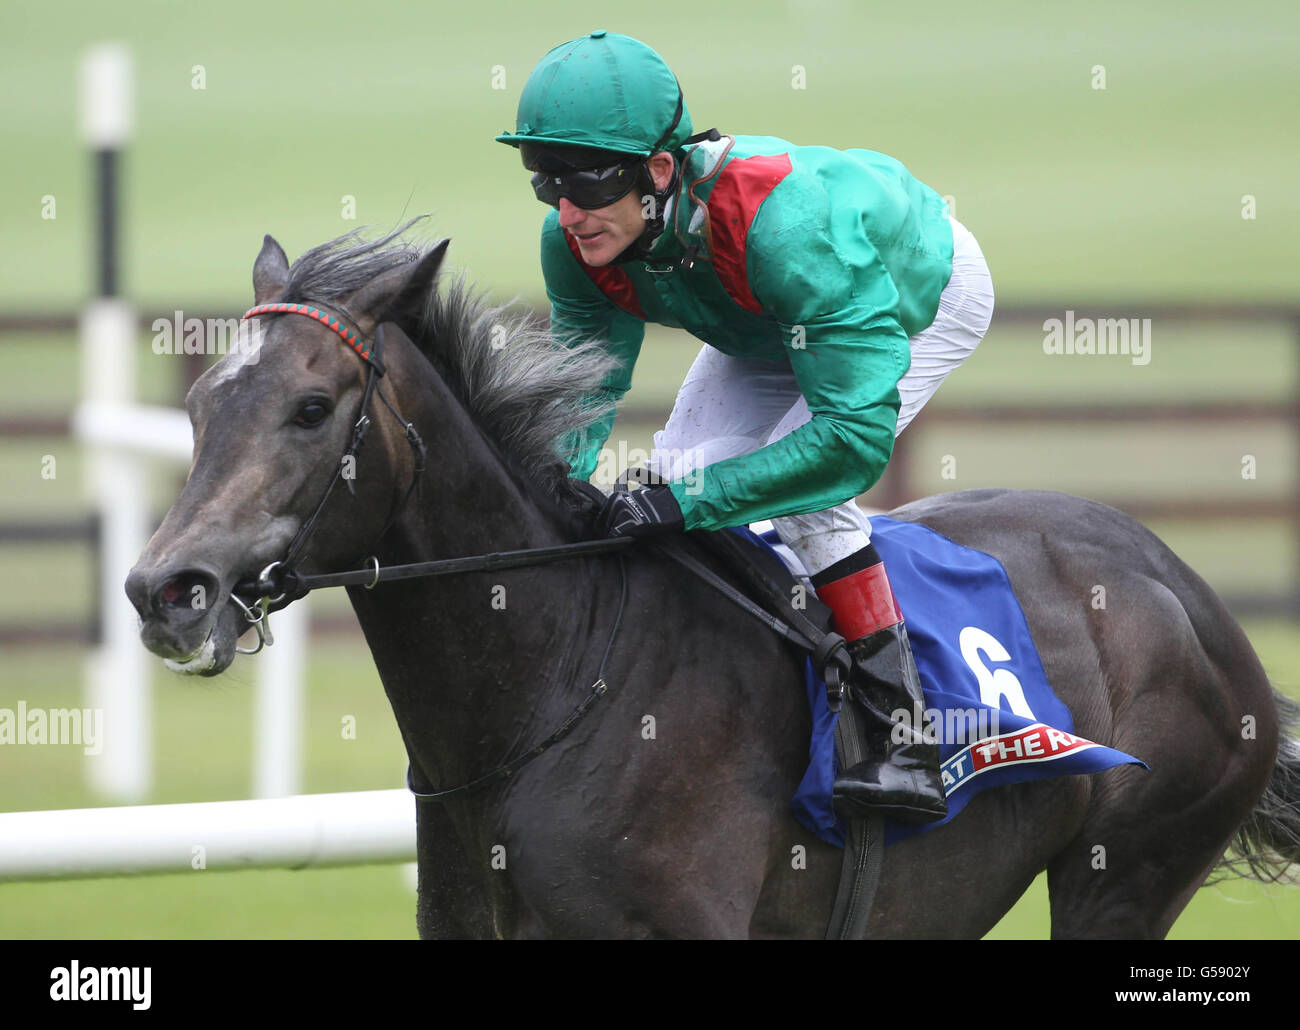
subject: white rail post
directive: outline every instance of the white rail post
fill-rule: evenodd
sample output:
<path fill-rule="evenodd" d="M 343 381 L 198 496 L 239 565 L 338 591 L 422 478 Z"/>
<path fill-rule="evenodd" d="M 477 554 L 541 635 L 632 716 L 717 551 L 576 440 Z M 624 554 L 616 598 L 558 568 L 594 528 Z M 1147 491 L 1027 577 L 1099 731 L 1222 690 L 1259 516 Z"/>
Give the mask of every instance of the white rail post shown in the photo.
<path fill-rule="evenodd" d="M 88 486 L 101 520 L 100 585 L 101 641 L 88 658 L 86 681 L 89 706 L 103 711 L 105 741 L 102 752 L 87 768 L 90 786 L 103 796 L 122 801 L 139 801 L 151 789 L 152 757 L 148 656 L 139 643 L 137 622 L 121 591 L 124 579 L 146 542 L 148 474 L 139 457 L 90 440 L 85 448 Z M 89 50 L 82 65 L 80 109 L 83 138 L 93 153 L 96 172 L 97 298 L 87 305 L 81 323 L 82 397 L 88 403 L 129 404 L 135 399 L 135 313 L 118 295 L 117 180 L 118 156 L 129 135 L 131 119 L 131 62 L 124 47 L 107 43 Z"/>
<path fill-rule="evenodd" d="M 88 486 L 101 521 L 100 580 L 101 641 L 88 658 L 86 674 L 87 705 L 103 711 L 105 739 L 102 753 L 87 768 L 92 790 L 114 801 L 136 802 L 152 790 L 153 772 L 151 674 L 156 664 L 139 642 L 137 621 L 122 592 L 123 581 L 148 540 L 150 470 L 155 459 L 191 461 L 192 437 L 185 412 L 136 404 L 136 313 L 118 295 L 118 158 L 131 130 L 131 65 L 124 47 L 107 44 L 88 51 L 81 72 L 81 119 L 83 136 L 94 157 L 96 173 L 97 294 L 84 311 L 81 331 L 82 399 L 73 427 L 85 447 Z M 309 617 L 306 599 L 275 615 L 275 645 L 260 654 L 254 724 L 253 792 L 260 798 L 294 796 L 301 788 L 301 741 L 303 725 L 303 677 Z"/>
<path fill-rule="evenodd" d="M 0 813 L 0 881 L 60 879 L 157 873 L 183 873 L 206 869 L 299 868 L 412 861 L 416 854 L 415 800 L 405 789 L 285 797 L 276 799 L 8 813 Z"/>
<path fill-rule="evenodd" d="M 274 798 L 297 794 L 301 789 L 301 743 L 303 735 L 303 674 L 309 630 L 309 594 L 272 617 L 274 644 L 264 649 L 254 660 L 259 662 L 255 714 L 254 795 L 259 798 Z"/>

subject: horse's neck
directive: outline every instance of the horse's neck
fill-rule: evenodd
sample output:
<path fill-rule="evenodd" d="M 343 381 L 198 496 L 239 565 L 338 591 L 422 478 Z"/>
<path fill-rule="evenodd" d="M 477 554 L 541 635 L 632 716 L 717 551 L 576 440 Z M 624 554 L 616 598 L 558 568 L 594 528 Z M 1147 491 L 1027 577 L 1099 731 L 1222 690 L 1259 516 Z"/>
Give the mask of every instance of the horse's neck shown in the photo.
<path fill-rule="evenodd" d="M 529 743 L 570 689 L 572 676 L 586 674 L 584 640 L 595 577 L 590 563 L 567 561 L 540 567 L 416 579 L 391 583 L 370 592 L 352 588 L 350 595 L 406 741 L 431 779 L 448 788 L 487 772 Z M 413 495 L 387 536 L 379 558 L 383 564 L 415 562 L 548 545 L 564 541 L 559 519 L 518 481 L 440 378 L 417 391 L 406 390 L 399 408 L 415 423 L 429 450 L 419 504 Z"/>

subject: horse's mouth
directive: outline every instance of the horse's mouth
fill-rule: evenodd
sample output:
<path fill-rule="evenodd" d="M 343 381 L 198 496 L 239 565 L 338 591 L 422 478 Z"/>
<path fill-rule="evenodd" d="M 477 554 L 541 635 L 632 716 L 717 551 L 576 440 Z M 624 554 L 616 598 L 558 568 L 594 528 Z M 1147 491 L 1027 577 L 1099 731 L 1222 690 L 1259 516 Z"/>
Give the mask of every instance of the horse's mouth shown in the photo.
<path fill-rule="evenodd" d="M 171 671 L 185 675 L 215 676 L 226 670 L 233 660 L 239 635 L 248 627 L 243 615 L 236 606 L 227 604 L 220 609 L 207 625 L 207 632 L 196 645 L 184 639 L 185 634 L 161 621 L 147 621 L 142 624 L 141 634 L 142 642 L 153 653 L 162 658 L 165 666 Z M 192 628 L 201 632 L 202 624 Z"/>
<path fill-rule="evenodd" d="M 216 650 L 213 634 L 209 634 L 200 647 L 191 655 L 187 658 L 179 660 L 164 657 L 163 664 L 171 671 L 188 675 L 204 674 L 210 671 L 216 663 Z"/>

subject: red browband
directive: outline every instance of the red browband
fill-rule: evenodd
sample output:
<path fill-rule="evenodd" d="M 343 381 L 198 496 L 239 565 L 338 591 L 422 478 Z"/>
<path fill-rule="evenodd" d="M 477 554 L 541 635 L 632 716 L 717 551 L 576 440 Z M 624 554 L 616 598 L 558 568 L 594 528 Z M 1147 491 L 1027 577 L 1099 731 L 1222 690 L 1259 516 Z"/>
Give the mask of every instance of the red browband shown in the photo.
<path fill-rule="evenodd" d="M 250 309 L 242 316 L 242 321 L 263 314 L 297 313 L 314 319 L 333 331 L 347 344 L 367 362 L 372 362 L 371 350 L 373 345 L 362 339 L 356 330 L 348 326 L 339 318 L 313 305 L 297 303 L 269 303 L 256 306 Z"/>

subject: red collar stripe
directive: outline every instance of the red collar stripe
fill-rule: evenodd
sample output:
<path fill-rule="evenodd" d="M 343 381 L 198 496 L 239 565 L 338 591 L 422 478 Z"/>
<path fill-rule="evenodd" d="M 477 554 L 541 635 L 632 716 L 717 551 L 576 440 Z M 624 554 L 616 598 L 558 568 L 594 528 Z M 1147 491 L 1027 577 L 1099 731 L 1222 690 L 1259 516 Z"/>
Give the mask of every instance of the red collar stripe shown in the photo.
<path fill-rule="evenodd" d="M 739 306 L 752 313 L 763 314 L 763 307 L 750 289 L 747 266 L 747 235 L 762 203 L 783 179 L 791 173 L 792 167 L 788 153 L 733 159 L 722 171 L 708 198 L 708 208 L 714 253 L 711 257 L 715 273 L 728 293 Z"/>
<path fill-rule="evenodd" d="M 578 264 L 601 291 L 614 303 L 624 311 L 642 320 L 646 318 L 635 288 L 625 270 L 617 266 L 607 265 L 598 267 L 590 266 L 583 261 L 577 242 L 567 230 L 562 230 L 565 241 Z"/>

